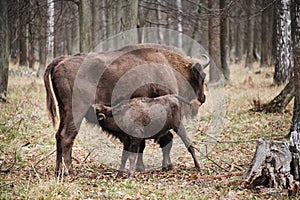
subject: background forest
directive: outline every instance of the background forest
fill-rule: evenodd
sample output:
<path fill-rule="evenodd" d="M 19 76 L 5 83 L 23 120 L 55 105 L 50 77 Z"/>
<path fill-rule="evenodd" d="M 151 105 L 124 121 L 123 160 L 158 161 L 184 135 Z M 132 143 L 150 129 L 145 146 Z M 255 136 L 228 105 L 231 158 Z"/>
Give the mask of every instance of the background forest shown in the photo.
<path fill-rule="evenodd" d="M 6 0 L 0 0 L 0 192 L 0 199 L 194 199 L 289 199 L 292 191 L 295 196 L 299 188 L 270 189 L 250 188 L 241 177 L 252 160 L 258 138 L 273 140 L 287 140 L 289 134 L 300 135 L 300 82 L 300 71 L 298 63 L 300 63 L 300 2 L 296 0 L 155 0 Z M 184 42 L 180 34 L 175 36 L 164 30 L 172 30 L 192 38 L 203 46 L 216 66 L 222 73 L 225 81 L 224 88 L 226 92 L 226 113 L 224 130 L 218 138 L 212 151 L 206 156 L 198 153 L 201 166 L 201 172 L 195 170 L 187 151 L 173 158 L 174 170 L 167 172 L 156 170 L 146 173 L 137 174 L 134 180 L 115 179 L 116 170 L 109 167 L 99 159 L 99 153 L 104 152 L 107 147 L 99 145 L 95 147 L 91 141 L 84 138 L 88 133 L 99 135 L 99 129 L 85 124 L 75 143 L 73 158 L 76 176 L 57 180 L 54 175 L 55 161 L 55 132 L 46 113 L 44 84 L 41 78 L 47 65 L 57 56 L 99 50 L 110 50 L 122 46 L 117 40 L 98 47 L 104 41 L 130 30 L 136 33 L 137 42 L 142 43 L 147 41 L 148 34 L 140 28 L 156 28 L 158 43 L 171 44 L 183 49 L 189 49 L 190 45 Z M 197 148 L 206 142 L 206 132 L 211 120 L 209 102 L 201 107 L 198 118 L 187 123 L 187 130 L 192 131 Z M 213 70 L 209 70 L 209 80 L 214 81 Z M 291 137 L 295 144 L 300 141 L 300 137 Z M 180 151 L 175 143 L 172 152 Z M 148 151 L 159 147 L 151 144 Z M 109 155 L 105 155 L 103 159 L 108 159 Z"/>
<path fill-rule="evenodd" d="M 245 1 L 241 0 L 231 1 L 227 0 L 213 1 L 178 0 L 174 1 L 145 1 L 141 0 L 121 1 L 73 0 L 60 1 L 42 0 L 26 0 L 22 1 L 7 1 L 8 21 L 8 28 L 4 31 L 9 37 L 9 53 L 13 62 L 21 66 L 34 67 L 35 62 L 39 63 L 40 68 L 44 68 L 46 64 L 54 57 L 65 54 L 72 54 L 92 51 L 100 42 L 120 33 L 134 28 L 155 27 L 175 30 L 192 38 L 201 44 L 211 54 L 218 67 L 222 59 L 222 67 L 230 62 L 237 63 L 246 60 L 245 67 L 251 67 L 255 61 L 260 62 L 260 66 L 264 67 L 274 65 L 277 53 L 276 46 L 280 41 L 281 35 L 289 33 L 280 29 L 291 29 L 291 15 L 289 2 L 269 0 L 253 0 Z M 161 43 L 168 43 L 169 37 L 162 33 L 158 33 Z M 273 82 L 280 85 L 287 78 L 276 75 Z M 291 34 L 286 41 L 282 41 L 290 48 Z M 141 43 L 145 35 L 139 32 Z M 177 46 L 184 45 L 179 38 Z M 284 23 L 289 24 L 286 28 Z"/>

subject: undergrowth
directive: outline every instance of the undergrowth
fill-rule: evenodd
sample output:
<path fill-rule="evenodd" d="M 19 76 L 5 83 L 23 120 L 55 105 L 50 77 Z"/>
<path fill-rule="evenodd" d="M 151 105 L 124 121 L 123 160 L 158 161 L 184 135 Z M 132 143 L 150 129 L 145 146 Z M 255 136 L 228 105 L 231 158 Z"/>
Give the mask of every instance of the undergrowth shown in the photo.
<path fill-rule="evenodd" d="M 153 170 L 135 175 L 133 179 L 115 179 L 116 169 L 103 162 L 100 157 L 106 159 L 113 158 L 119 164 L 119 152 L 113 152 L 112 147 L 120 147 L 119 141 L 110 140 L 105 134 L 104 139 L 112 143 L 97 150 L 81 136 L 90 136 L 86 134 L 95 128 L 84 125 L 81 132 L 76 140 L 73 151 L 73 162 L 75 173 L 75 177 L 63 177 L 63 180 L 58 180 L 54 174 L 55 161 L 56 157 L 55 148 L 55 131 L 52 127 L 46 111 L 44 86 L 41 79 L 31 77 L 9 76 L 8 103 L 0 103 L 0 190 L 0 199 L 288 199 L 288 195 L 283 193 L 275 194 L 263 194 L 246 188 L 241 176 L 250 162 L 255 151 L 256 144 L 255 139 L 264 138 L 271 140 L 284 140 L 288 132 L 291 120 L 292 107 L 290 104 L 285 113 L 259 113 L 251 111 L 253 99 L 259 97 L 260 101 L 269 102 L 283 87 L 271 87 L 272 79 L 265 75 L 273 72 L 271 68 L 264 68 L 260 74 L 253 73 L 259 68 L 247 69 L 235 65 L 231 67 L 231 82 L 226 85 L 226 114 L 224 126 L 224 130 L 213 145 L 212 151 L 205 157 L 201 153 L 197 152 L 201 167 L 200 172 L 194 169 L 191 157 L 186 150 L 177 149 L 176 144 L 171 152 L 182 151 L 178 157 L 172 157 L 175 170 L 163 172 L 155 165 Z M 204 112 L 206 108 L 204 104 L 199 113 L 198 119 L 186 122 L 187 129 L 193 133 L 196 148 L 201 146 L 207 137 L 205 133 L 211 119 L 208 112 Z M 149 149 L 161 150 L 155 144 L 149 143 Z M 161 163 L 161 152 L 155 159 Z M 99 131 L 95 133 L 101 135 Z"/>

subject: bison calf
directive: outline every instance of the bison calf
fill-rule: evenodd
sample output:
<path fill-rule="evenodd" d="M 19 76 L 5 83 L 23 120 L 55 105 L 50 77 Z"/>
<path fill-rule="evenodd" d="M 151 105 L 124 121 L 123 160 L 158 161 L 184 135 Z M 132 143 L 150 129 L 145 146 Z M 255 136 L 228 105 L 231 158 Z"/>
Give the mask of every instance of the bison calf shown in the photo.
<path fill-rule="evenodd" d="M 117 177 L 121 176 L 125 167 L 128 157 L 130 162 L 129 175 L 134 171 L 137 155 L 139 152 L 140 144 L 146 139 L 154 139 L 157 141 L 168 133 L 169 130 L 173 129 L 180 137 L 191 154 L 196 168 L 201 169 L 196 158 L 194 149 L 189 138 L 186 133 L 185 129 L 181 123 L 182 118 L 181 107 L 181 103 L 185 100 L 181 97 L 174 95 L 167 95 L 154 98 L 140 97 L 121 102 L 121 103 L 113 107 L 109 107 L 102 104 L 95 104 L 94 107 L 99 123 L 103 130 L 116 137 L 123 143 L 123 149 L 120 168 L 118 172 Z M 144 169 L 144 163 L 138 163 L 137 166 Z M 166 167 L 167 161 L 163 160 L 163 168 Z M 137 160 L 142 162 L 142 158 Z M 143 156 L 140 153 L 139 156 Z"/>

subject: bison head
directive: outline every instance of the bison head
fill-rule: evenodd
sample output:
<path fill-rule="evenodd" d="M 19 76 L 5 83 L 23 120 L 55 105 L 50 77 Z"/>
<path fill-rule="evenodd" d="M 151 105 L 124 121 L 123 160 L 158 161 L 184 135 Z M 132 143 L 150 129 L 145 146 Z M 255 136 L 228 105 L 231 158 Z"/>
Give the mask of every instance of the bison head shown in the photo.
<path fill-rule="evenodd" d="M 201 104 L 205 103 L 206 97 L 204 93 L 204 82 L 206 75 L 203 70 L 205 68 L 209 65 L 210 61 L 208 56 L 206 55 L 204 55 L 202 56 L 206 58 L 206 63 L 202 65 L 197 62 L 192 65 L 191 70 L 191 78 L 190 82 L 196 94 L 197 98 L 197 99 Z"/>

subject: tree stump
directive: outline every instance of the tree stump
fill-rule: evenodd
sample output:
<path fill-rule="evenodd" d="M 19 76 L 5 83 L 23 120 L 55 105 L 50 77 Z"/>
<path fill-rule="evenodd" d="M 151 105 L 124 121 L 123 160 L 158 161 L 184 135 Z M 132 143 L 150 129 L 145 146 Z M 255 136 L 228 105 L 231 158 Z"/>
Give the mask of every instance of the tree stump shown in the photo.
<path fill-rule="evenodd" d="M 299 186 L 299 152 L 291 152 L 292 149 L 295 150 L 295 148 L 291 148 L 290 142 L 278 141 L 270 141 L 259 139 L 257 143 L 256 151 L 254 156 L 248 168 L 243 175 L 243 179 L 244 178 L 248 184 L 249 188 L 254 189 L 267 189 L 265 190 L 280 192 L 284 190 L 288 190 L 291 195 L 297 193 Z M 298 176 L 294 176 L 295 167 L 291 167 L 296 162 Z"/>

